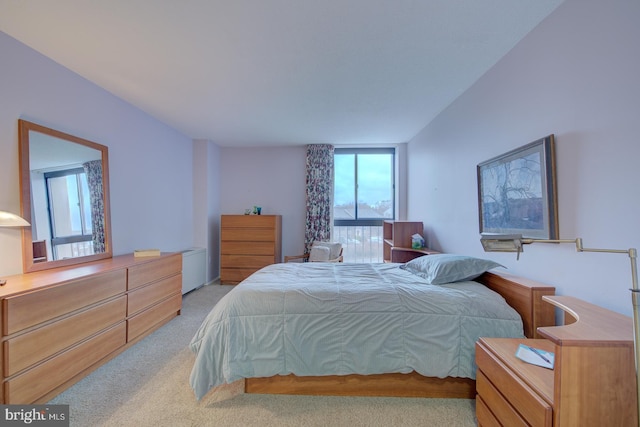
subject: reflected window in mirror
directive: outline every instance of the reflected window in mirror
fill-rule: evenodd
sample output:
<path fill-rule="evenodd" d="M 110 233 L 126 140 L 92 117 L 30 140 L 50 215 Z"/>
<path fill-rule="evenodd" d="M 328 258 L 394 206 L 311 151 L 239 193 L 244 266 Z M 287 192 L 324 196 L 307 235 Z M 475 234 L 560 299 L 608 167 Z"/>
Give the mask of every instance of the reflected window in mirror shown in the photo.
<path fill-rule="evenodd" d="M 22 215 L 29 218 L 32 225 L 23 231 L 23 263 L 25 272 L 75 264 L 111 257 L 108 187 L 108 150 L 106 146 L 20 119 L 19 123 Z"/>
<path fill-rule="evenodd" d="M 51 255 L 53 260 L 88 255 L 101 252 L 100 247 L 104 247 L 104 236 L 95 236 L 96 245 L 94 245 L 91 194 L 87 180 L 87 174 L 84 168 L 74 168 L 44 173 L 45 186 L 48 196 L 46 210 L 51 233 Z M 36 230 L 32 230 L 34 240 L 39 240 L 45 236 L 40 236 Z M 34 211 L 37 210 L 34 204 Z"/>

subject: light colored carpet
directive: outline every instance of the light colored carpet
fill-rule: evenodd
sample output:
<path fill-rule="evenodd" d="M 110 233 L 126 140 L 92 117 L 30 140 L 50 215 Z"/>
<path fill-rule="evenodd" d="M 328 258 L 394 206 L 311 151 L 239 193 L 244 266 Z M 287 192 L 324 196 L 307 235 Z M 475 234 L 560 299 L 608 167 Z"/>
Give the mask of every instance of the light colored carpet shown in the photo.
<path fill-rule="evenodd" d="M 188 294 L 183 299 L 182 314 L 137 344 L 103 366 L 52 400 L 50 404 L 70 404 L 71 426 L 85 427 L 94 426 L 176 427 L 187 426 L 434 426 L 475 426 L 475 400 L 461 399 L 381 398 L 255 395 L 243 394 L 241 382 L 223 386 L 197 402 L 189 385 L 188 380 L 194 357 L 187 346 L 194 333 L 212 306 L 233 287 L 210 284 Z"/>

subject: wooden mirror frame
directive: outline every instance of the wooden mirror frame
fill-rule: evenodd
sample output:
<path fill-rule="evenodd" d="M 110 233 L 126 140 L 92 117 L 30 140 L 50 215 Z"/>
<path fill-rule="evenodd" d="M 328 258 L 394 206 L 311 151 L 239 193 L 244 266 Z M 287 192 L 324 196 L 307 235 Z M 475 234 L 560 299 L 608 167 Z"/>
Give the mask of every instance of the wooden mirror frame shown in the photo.
<path fill-rule="evenodd" d="M 101 152 L 102 157 L 104 220 L 105 251 L 97 254 L 34 263 L 32 227 L 22 227 L 23 269 L 25 273 L 84 263 L 101 259 L 112 258 L 112 252 L 109 191 L 108 147 L 100 144 L 27 121 L 22 119 L 18 120 L 19 128 L 19 151 L 21 216 L 32 224 L 31 211 L 32 213 L 30 166 L 30 132 L 34 131 L 60 139 L 92 148 Z"/>

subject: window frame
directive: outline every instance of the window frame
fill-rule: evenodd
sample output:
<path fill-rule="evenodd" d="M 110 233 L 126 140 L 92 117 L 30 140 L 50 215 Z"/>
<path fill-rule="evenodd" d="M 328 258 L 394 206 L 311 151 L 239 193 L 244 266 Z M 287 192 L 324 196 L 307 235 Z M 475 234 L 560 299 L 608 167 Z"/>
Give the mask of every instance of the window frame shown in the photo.
<path fill-rule="evenodd" d="M 348 148 L 334 148 L 334 155 L 349 154 L 354 154 L 355 189 L 355 207 L 354 205 L 356 219 L 333 219 L 333 226 L 382 226 L 384 221 L 395 220 L 396 216 L 396 200 L 397 196 L 396 177 L 396 159 L 397 153 L 395 147 L 350 147 Z M 357 156 L 360 154 L 391 154 L 391 177 L 392 201 L 391 199 L 392 214 L 391 218 L 381 218 L 377 219 L 371 218 L 358 219 L 358 161 Z"/>
<path fill-rule="evenodd" d="M 81 190 L 81 182 L 79 174 L 86 174 L 84 168 L 79 167 L 55 171 L 44 172 L 44 181 L 46 188 L 48 218 L 51 232 L 51 243 L 53 256 L 56 257 L 56 247 L 67 244 L 92 241 L 93 237 L 93 232 L 87 229 L 86 220 L 86 213 L 84 207 L 84 196 Z M 56 232 L 53 204 L 49 179 L 58 178 L 66 176 L 75 176 L 79 202 L 79 214 L 81 225 L 81 234 L 75 234 L 63 236 L 58 236 Z"/>

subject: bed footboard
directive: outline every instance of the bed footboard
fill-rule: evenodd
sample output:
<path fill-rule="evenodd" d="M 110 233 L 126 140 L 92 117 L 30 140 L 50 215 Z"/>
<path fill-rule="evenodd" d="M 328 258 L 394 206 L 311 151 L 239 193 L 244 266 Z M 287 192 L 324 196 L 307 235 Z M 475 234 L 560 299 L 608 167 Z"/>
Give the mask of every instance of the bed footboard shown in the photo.
<path fill-rule="evenodd" d="M 464 378 L 456 378 L 450 377 L 444 378 L 426 377 L 413 372 L 408 374 L 391 374 L 359 375 L 300 377 L 294 375 L 278 376 L 263 378 L 246 378 L 245 383 L 245 392 L 259 394 L 319 395 L 336 396 L 395 397 L 463 398 L 472 400 L 476 395 L 475 380 Z"/>

